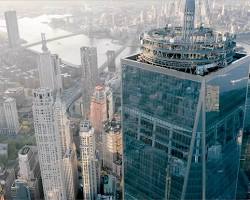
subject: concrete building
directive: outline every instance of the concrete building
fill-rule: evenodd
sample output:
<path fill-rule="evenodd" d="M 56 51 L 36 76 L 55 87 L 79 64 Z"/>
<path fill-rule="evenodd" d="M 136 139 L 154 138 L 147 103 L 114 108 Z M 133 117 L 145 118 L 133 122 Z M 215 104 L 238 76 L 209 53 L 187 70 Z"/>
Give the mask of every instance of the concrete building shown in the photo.
<path fill-rule="evenodd" d="M 103 121 L 104 123 L 107 119 L 107 104 L 105 92 L 105 88 L 102 86 L 96 86 L 95 89 L 94 93 L 91 100 L 90 111 L 90 121 L 95 131 L 96 151 L 97 149 L 99 159 L 102 160 L 103 158 L 102 142 L 103 138 L 102 139 Z"/>
<path fill-rule="evenodd" d="M 27 199 L 31 198 L 32 199 L 38 199 L 42 198 L 42 185 L 40 167 L 38 159 L 38 151 L 36 147 L 37 146 L 29 146 L 25 145 L 18 153 L 19 167 L 19 172 L 18 177 L 12 186 L 12 198 L 17 199 L 21 199 L 25 197 L 23 196 L 27 196 Z"/>
<path fill-rule="evenodd" d="M 64 186 L 64 182 L 62 160 L 62 154 L 59 134 L 56 130 L 55 124 L 56 124 L 54 113 L 54 102 L 52 93 L 51 89 L 42 88 L 34 90 L 33 103 L 33 114 L 35 133 L 38 151 L 38 154 L 41 171 L 43 186 L 45 200 L 66 200 L 66 189 Z"/>
<path fill-rule="evenodd" d="M 109 52 L 108 50 L 106 54 L 107 56 L 108 70 L 108 72 L 112 72 L 112 73 L 116 72 L 115 57 L 115 51 L 111 50 L 109 50 Z"/>
<path fill-rule="evenodd" d="M 39 158 L 43 183 L 44 194 L 46 200 L 52 199 L 65 200 L 63 199 L 71 200 L 75 199 L 77 187 L 77 169 L 76 150 L 70 130 L 70 122 L 67 116 L 65 104 L 61 100 L 60 93 L 57 89 L 57 95 L 55 103 L 53 97 L 52 90 L 50 89 L 41 88 L 34 91 L 33 106 L 33 111 L 35 132 L 39 153 Z"/>
<path fill-rule="evenodd" d="M 0 132 L 4 134 L 16 134 L 19 132 L 20 126 L 18 116 L 17 108 L 16 104 L 16 100 L 13 98 L 6 98 L 0 100 L 0 110 L 2 114 L 1 113 L 0 122 Z"/>
<path fill-rule="evenodd" d="M 107 168 L 113 172 L 117 172 L 116 165 L 117 162 L 122 159 L 122 141 L 121 126 L 120 121 L 112 120 L 113 121 L 108 121 L 104 124 L 103 143 L 103 150 L 104 154 L 103 161 L 103 165 L 106 169 Z M 120 176 L 119 170 L 117 174 L 115 173 L 119 178 Z"/>
<path fill-rule="evenodd" d="M 54 54 L 52 55 L 48 48 L 47 47 L 46 41 L 45 34 L 41 33 L 42 39 L 42 53 L 39 54 L 37 63 L 38 65 L 39 78 L 40 82 L 40 87 L 49 88 L 54 92 L 56 90 L 62 91 L 62 80 L 61 76 L 60 65 L 59 67 L 60 60 L 58 56 Z"/>
<path fill-rule="evenodd" d="M 97 49 L 94 47 L 82 47 L 80 50 L 82 70 L 82 78 L 83 90 L 82 105 L 83 103 L 82 110 L 82 115 L 84 119 L 88 119 L 89 118 L 90 106 L 91 96 L 98 81 L 98 72 L 97 53 Z"/>
<path fill-rule="evenodd" d="M 5 19 L 7 28 L 8 36 L 9 46 L 12 48 L 18 46 L 20 44 L 20 40 L 18 24 L 16 13 L 16 11 L 8 11 L 6 12 L 5 13 Z"/>
<path fill-rule="evenodd" d="M 57 95 L 55 104 L 54 105 L 55 127 L 57 133 L 59 138 L 58 137 L 59 141 L 58 145 L 61 151 L 60 155 L 59 155 L 62 160 L 61 164 L 63 168 L 62 173 L 63 173 L 64 183 L 66 190 L 66 194 L 67 200 L 74 200 L 76 196 L 77 192 L 77 162 L 76 149 L 75 145 L 73 141 L 73 137 L 70 130 L 70 120 L 69 120 L 66 112 L 66 108 L 65 104 L 61 101 L 60 95 Z"/>
<path fill-rule="evenodd" d="M 18 107 L 19 107 L 23 105 L 25 101 L 25 97 L 24 88 L 22 87 L 18 87 L 16 88 L 11 88 L 7 89 L 4 93 L 5 96 L 10 97 L 16 99 L 17 108 Z"/>
<path fill-rule="evenodd" d="M 18 153 L 19 167 L 19 177 L 24 180 L 29 181 L 35 179 L 39 179 L 40 177 L 40 168 L 38 158 L 38 151 L 36 146 L 30 146 L 26 145 L 21 149 L 20 149 Z"/>
<path fill-rule="evenodd" d="M 83 121 L 80 126 L 80 131 L 79 135 L 80 139 L 80 150 L 82 165 L 83 186 L 83 192 L 84 200 L 92 200 L 96 199 L 97 195 L 97 167 L 96 165 L 97 163 L 95 151 L 96 151 L 95 144 L 95 140 L 94 129 L 91 125 L 89 121 Z"/>
<path fill-rule="evenodd" d="M 246 110 L 250 57 L 244 54 L 240 54 L 235 51 L 236 44 L 235 35 L 228 33 L 221 33 L 202 26 L 195 27 L 195 0 L 186 0 L 184 14 L 183 27 L 168 26 L 151 30 L 142 35 L 142 52 L 122 60 L 122 127 L 124 151 L 124 199 L 146 199 L 150 200 L 159 199 L 235 199 L 239 168 L 240 155 Z"/>

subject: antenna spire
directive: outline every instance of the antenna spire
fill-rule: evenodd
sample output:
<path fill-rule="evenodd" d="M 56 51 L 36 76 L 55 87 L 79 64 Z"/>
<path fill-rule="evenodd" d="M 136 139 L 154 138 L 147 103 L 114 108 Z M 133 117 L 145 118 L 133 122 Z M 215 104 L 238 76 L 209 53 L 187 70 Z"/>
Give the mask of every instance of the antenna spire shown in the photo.
<path fill-rule="evenodd" d="M 190 39 L 191 34 L 192 35 L 194 28 L 195 12 L 195 0 L 186 0 L 185 6 L 184 17 L 183 34 L 183 38 L 185 41 Z"/>

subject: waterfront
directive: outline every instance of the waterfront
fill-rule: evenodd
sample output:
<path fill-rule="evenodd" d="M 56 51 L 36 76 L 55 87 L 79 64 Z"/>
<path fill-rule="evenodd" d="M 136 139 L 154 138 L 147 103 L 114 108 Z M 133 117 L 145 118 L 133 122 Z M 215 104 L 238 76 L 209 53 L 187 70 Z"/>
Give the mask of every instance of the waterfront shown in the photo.
<path fill-rule="evenodd" d="M 81 61 L 80 58 L 80 47 L 85 46 L 92 46 L 97 47 L 98 57 L 98 66 L 101 66 L 106 60 L 106 52 L 109 50 L 118 50 L 121 46 L 118 41 L 107 38 L 91 38 L 86 35 L 81 34 L 83 35 L 79 35 L 54 41 L 48 43 L 48 47 L 51 52 L 57 54 L 64 60 L 75 65 L 79 65 Z M 65 35 L 72 33 L 58 28 L 51 28 L 48 24 L 52 18 L 57 18 L 69 16 L 67 14 L 65 15 L 42 15 L 37 17 L 31 18 L 26 17 L 18 19 L 20 34 L 21 38 L 25 40 L 28 44 L 40 41 L 41 39 L 41 33 L 45 33 L 47 38 L 52 38 Z M 116 59 L 116 64 L 120 65 L 119 64 L 120 58 L 129 55 L 130 53 L 134 53 L 131 48 L 127 47 Z M 0 31 L 6 32 L 5 23 L 3 20 L 0 20 Z M 30 48 L 30 49 L 41 52 L 41 44 L 36 46 Z"/>

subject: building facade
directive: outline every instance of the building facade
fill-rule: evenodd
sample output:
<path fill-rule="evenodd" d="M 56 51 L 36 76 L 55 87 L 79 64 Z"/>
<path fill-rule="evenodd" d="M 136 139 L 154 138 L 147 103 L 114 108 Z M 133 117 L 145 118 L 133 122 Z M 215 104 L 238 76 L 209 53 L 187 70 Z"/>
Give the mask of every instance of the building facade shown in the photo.
<path fill-rule="evenodd" d="M 186 2 L 183 27 L 168 27 L 151 30 L 142 36 L 142 53 L 127 58 L 122 61 L 122 125 L 124 152 L 124 183 L 125 199 L 235 199 L 239 167 L 242 140 L 246 110 L 245 110 L 248 87 L 249 66 L 250 60 L 248 56 L 236 53 L 234 49 L 236 45 L 234 36 L 228 33 L 224 34 L 218 33 L 209 28 L 200 27 L 194 28 L 195 1 L 187 0 Z"/>
<path fill-rule="evenodd" d="M 44 194 L 45 200 L 66 200 L 66 189 L 64 186 L 63 171 L 62 162 L 61 158 L 62 158 L 60 141 L 58 132 L 57 132 L 55 127 L 54 104 L 52 92 L 53 90 L 49 89 L 42 88 L 34 90 L 33 103 L 33 114 L 35 133 L 38 150 L 38 154 L 41 172 L 43 185 Z"/>
<path fill-rule="evenodd" d="M 18 24 L 16 13 L 16 11 L 8 11 L 6 12 L 5 13 L 5 19 L 7 28 L 8 36 L 9 46 L 12 48 L 18 46 L 20 44 L 20 40 Z"/>
<path fill-rule="evenodd" d="M 53 54 L 52 55 L 48 48 L 46 42 L 45 34 L 41 33 L 42 39 L 42 53 L 39 54 L 38 57 L 37 63 L 38 67 L 39 77 L 40 83 L 40 87 L 46 88 L 50 88 L 54 93 L 55 90 L 62 91 L 63 88 L 62 83 L 61 73 L 60 66 L 60 60 L 58 56 L 59 55 Z"/>
<path fill-rule="evenodd" d="M 104 124 L 103 143 L 103 150 L 104 154 L 103 159 L 103 165 L 104 167 L 109 169 L 110 170 L 119 177 L 120 177 L 121 173 L 120 175 L 119 170 L 117 174 L 117 166 L 116 166 L 119 161 L 121 162 L 122 158 L 122 138 L 120 121 L 112 120 L 113 121 L 109 121 Z"/>
<path fill-rule="evenodd" d="M 97 162 L 95 152 L 96 151 L 95 144 L 95 140 L 94 129 L 91 125 L 89 121 L 83 121 L 80 126 L 80 131 L 79 135 L 80 139 L 80 150 L 82 166 L 83 186 L 83 192 L 84 200 L 92 200 L 96 199 L 97 195 Z"/>
<path fill-rule="evenodd" d="M 98 70 L 97 53 L 97 49 L 94 47 L 82 47 L 80 50 L 81 59 L 82 71 L 82 81 L 83 87 L 82 106 L 82 115 L 85 120 L 89 118 L 90 108 L 91 96 L 98 81 Z"/>
<path fill-rule="evenodd" d="M 19 132 L 20 128 L 19 120 L 16 103 L 16 100 L 13 98 L 8 97 L 0 100 L 0 110 L 2 114 L 1 113 L 0 120 L 0 133 L 7 134 L 16 134 Z"/>

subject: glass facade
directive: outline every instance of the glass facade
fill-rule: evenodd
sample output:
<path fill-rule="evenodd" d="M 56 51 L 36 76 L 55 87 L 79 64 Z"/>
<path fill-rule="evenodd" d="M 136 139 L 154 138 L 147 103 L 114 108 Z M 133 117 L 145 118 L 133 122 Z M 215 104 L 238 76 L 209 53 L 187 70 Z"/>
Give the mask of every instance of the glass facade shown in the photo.
<path fill-rule="evenodd" d="M 234 198 L 238 171 L 242 132 L 245 113 L 245 106 L 249 68 L 249 63 L 231 65 L 227 68 L 203 77 L 184 73 L 136 62 L 130 59 L 125 59 L 122 63 L 122 123 L 124 154 L 124 187 L 125 199 L 203 199 L 230 199 Z"/>

